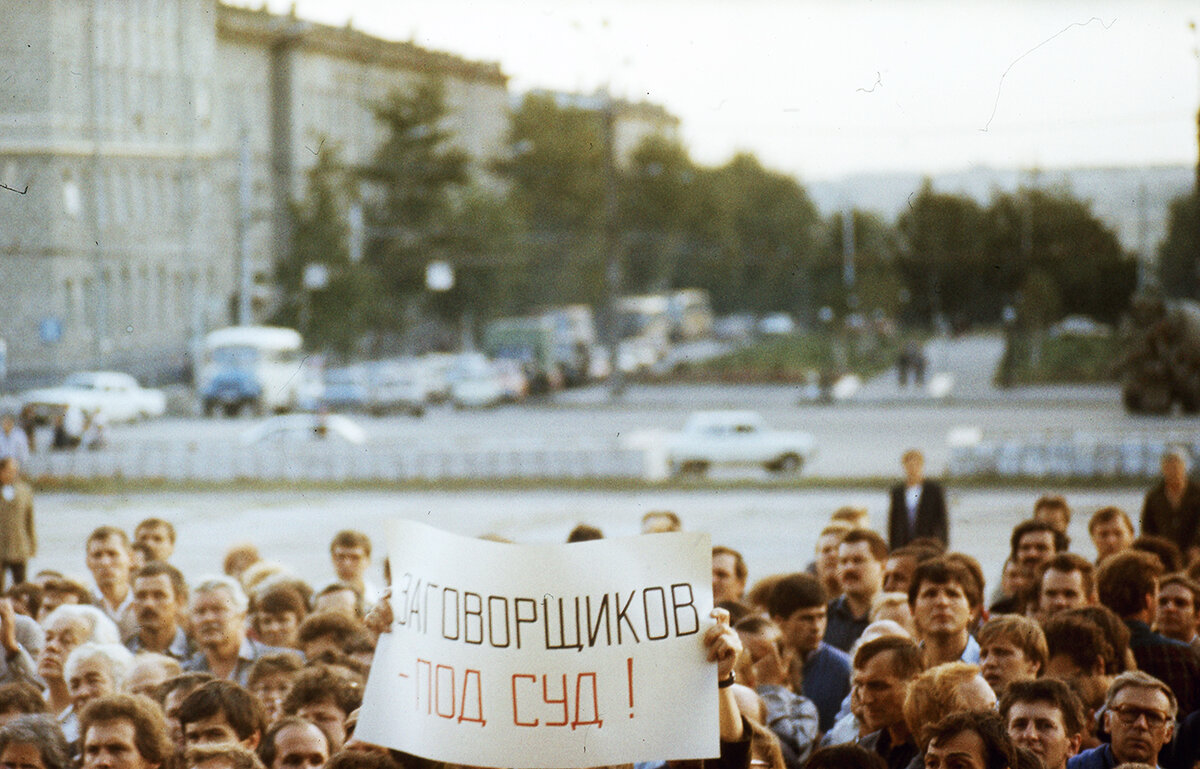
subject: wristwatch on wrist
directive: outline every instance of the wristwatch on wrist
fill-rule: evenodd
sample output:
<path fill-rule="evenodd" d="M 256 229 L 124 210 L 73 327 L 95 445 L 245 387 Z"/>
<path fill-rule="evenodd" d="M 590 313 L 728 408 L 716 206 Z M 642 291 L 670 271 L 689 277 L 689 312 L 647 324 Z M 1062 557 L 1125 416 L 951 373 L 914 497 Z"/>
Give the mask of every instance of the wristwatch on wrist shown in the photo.
<path fill-rule="evenodd" d="M 735 683 L 735 673 L 731 670 L 726 678 L 723 679 L 718 682 L 718 688 L 727 688 L 731 686 Z"/>

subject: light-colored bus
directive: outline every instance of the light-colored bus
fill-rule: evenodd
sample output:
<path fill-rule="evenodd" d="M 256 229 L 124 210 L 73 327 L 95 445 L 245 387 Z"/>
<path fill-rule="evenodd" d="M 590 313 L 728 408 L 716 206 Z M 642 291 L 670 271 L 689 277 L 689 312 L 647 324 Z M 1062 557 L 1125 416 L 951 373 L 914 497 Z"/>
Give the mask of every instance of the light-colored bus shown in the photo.
<path fill-rule="evenodd" d="M 256 414 L 287 411 L 313 407 L 321 393 L 320 367 L 302 353 L 302 336 L 294 329 L 262 326 L 239 326 L 215 330 L 205 337 L 197 385 L 203 413 L 210 415 L 220 411 L 232 417 L 245 408 Z"/>

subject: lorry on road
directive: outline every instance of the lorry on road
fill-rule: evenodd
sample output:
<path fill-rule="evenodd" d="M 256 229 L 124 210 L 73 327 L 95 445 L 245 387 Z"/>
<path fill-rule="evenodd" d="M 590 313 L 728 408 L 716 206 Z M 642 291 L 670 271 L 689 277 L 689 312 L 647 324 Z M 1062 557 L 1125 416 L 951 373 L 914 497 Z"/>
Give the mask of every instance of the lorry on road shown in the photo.
<path fill-rule="evenodd" d="M 583 307 L 551 309 L 539 315 L 498 319 L 488 323 L 483 332 L 482 349 L 490 358 L 516 361 L 525 373 L 531 394 L 545 393 L 566 386 L 575 386 L 587 382 L 594 336 L 590 309 Z"/>
<path fill-rule="evenodd" d="M 302 336 L 293 329 L 263 326 L 235 326 L 212 331 L 204 339 L 197 387 L 203 413 L 208 417 L 219 411 L 231 417 L 246 409 L 257 415 L 313 408 L 318 402 L 322 387 L 319 363 L 304 355 Z"/>

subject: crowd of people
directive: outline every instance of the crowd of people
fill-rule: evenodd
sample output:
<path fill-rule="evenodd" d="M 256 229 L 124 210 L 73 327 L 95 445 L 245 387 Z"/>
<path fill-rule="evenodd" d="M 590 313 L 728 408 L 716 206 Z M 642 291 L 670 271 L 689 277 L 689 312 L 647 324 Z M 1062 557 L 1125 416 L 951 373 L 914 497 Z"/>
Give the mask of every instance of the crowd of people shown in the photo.
<path fill-rule="evenodd" d="M 892 489 L 886 537 L 869 527 L 867 510 L 848 507 L 835 511 L 818 537 L 813 562 L 807 570 L 749 580 L 749 567 L 737 550 L 718 544 L 711 555 L 714 602 L 728 612 L 741 644 L 735 669 L 743 715 L 767 727 L 768 737 L 751 731 L 751 755 L 778 768 L 823 767 L 1021 769 L 1111 769 L 1117 766 L 1192 769 L 1200 763 L 1200 538 L 1200 490 L 1189 480 L 1186 454 L 1172 451 L 1162 459 L 1162 482 L 1147 493 L 1138 528 L 1128 513 L 1111 505 L 1092 512 L 1087 527 L 1099 558 L 1093 562 L 1071 550 L 1067 531 L 1073 513 L 1065 497 L 1047 494 L 1036 501 L 1028 519 L 1014 526 L 1000 586 L 989 593 L 980 563 L 967 552 L 948 550 L 949 518 L 941 485 L 926 479 L 919 451 L 904 455 L 905 480 Z M 671 530 L 679 520 L 665 513 L 648 515 L 644 531 Z"/>
<path fill-rule="evenodd" d="M 1108 769 L 1116 766 L 1194 769 L 1200 756 L 1200 528 L 1200 494 L 1188 478 L 1187 457 L 1173 452 L 1163 459 L 1163 482 L 1149 492 L 1137 527 L 1127 512 L 1110 506 L 1092 512 L 1087 527 L 1099 558 L 1095 563 L 1071 551 L 1067 532 L 1073 511 L 1063 496 L 1045 495 L 1011 532 L 1010 551 L 999 586 L 989 592 L 981 565 L 968 553 L 947 550 L 950 522 L 944 489 L 924 476 L 924 458 L 914 450 L 903 457 L 904 479 L 891 490 L 886 533 L 875 532 L 862 508 L 837 509 L 820 532 L 809 568 L 750 579 L 750 567 L 736 549 L 720 544 L 712 549 L 713 625 L 703 638 L 708 658 L 716 663 L 721 756 L 703 763 L 722 768 Z M 357 715 L 376 642 L 391 625 L 386 589 L 371 580 L 372 542 L 362 531 L 341 530 L 328 545 L 335 581 L 315 586 L 245 544 L 230 547 L 219 573 L 188 580 L 171 562 L 176 540 L 171 521 L 147 518 L 132 531 L 101 525 L 81 544 L 88 580 L 50 569 L 27 576 L 24 564 L 37 552 L 31 505 L 14 456 L 0 458 L 0 513 L 13 506 L 0 531 L 0 555 L 11 582 L 0 601 L 0 769 L 446 769 L 435 762 L 356 740 Z M 683 529 L 674 512 L 654 511 L 642 518 L 643 534 Z M 567 542 L 601 538 L 601 530 L 580 524 Z M 659 769 L 670 761 L 641 764 L 636 769 Z"/>

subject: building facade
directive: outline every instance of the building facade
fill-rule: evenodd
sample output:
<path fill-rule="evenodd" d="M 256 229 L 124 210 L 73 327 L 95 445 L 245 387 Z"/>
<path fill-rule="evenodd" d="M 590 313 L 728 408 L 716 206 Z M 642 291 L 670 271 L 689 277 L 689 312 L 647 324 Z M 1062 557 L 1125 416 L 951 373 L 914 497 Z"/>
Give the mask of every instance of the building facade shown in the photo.
<path fill-rule="evenodd" d="M 482 164 L 501 150 L 507 128 L 507 80 L 497 64 L 480 64 L 406 43 L 383 41 L 354 30 L 222 5 L 212 0 L 65 0 L 43 3 L 0 0 L 6 33 L 0 39 L 5 75 L 0 78 L 0 281 L 0 336 L 7 344 L 10 387 L 84 367 L 119 368 L 156 382 L 183 374 L 197 340 L 208 330 L 235 322 L 243 275 L 256 295 L 263 293 L 274 260 L 287 245 L 289 200 L 303 192 L 303 180 L 321 141 L 338 142 L 346 162 L 363 162 L 381 138 L 370 104 L 428 74 L 443 77 L 457 141 Z"/>

